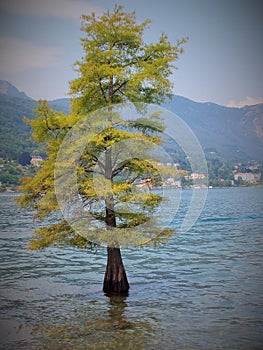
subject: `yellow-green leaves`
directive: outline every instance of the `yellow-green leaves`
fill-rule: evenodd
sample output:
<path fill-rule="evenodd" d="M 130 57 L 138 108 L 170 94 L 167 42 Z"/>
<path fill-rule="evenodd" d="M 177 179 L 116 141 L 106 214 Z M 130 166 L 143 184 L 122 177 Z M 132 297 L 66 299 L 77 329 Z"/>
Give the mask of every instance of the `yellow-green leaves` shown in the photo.
<path fill-rule="evenodd" d="M 112 14 L 108 11 L 99 17 L 94 14 L 82 16 L 82 30 L 84 35 L 81 40 L 84 52 L 82 58 L 74 65 L 79 76 L 70 82 L 71 111 L 69 115 L 52 110 L 46 101 L 40 101 L 35 111 L 35 119 L 26 121 L 33 129 L 33 139 L 45 147 L 46 158 L 34 177 L 24 179 L 20 189 L 24 192 L 18 200 L 21 205 L 34 207 L 35 217 L 41 220 L 51 217 L 51 224 L 38 229 L 30 248 L 39 248 L 53 244 L 71 244 L 83 247 L 89 242 L 111 242 L 110 234 L 114 242 L 118 241 L 128 245 L 132 242 L 141 244 L 155 237 L 158 242 L 162 240 L 157 227 L 156 234 L 152 215 L 162 200 L 161 196 L 151 192 L 152 187 L 158 187 L 162 181 L 162 176 L 173 176 L 174 169 L 162 165 L 150 152 L 161 143 L 161 133 L 165 131 L 159 111 L 147 117 L 147 108 L 144 103 L 160 103 L 170 96 L 172 85 L 169 79 L 186 39 L 181 40 L 174 44 L 170 43 L 166 35 L 162 34 L 157 42 L 146 44 L 143 39 L 143 34 L 150 21 L 137 23 L 135 13 L 125 13 L 122 6 L 116 6 Z M 78 217 L 73 217 L 72 225 L 59 216 L 60 209 L 54 172 L 62 189 L 62 199 L 66 198 L 66 209 L 75 214 L 81 212 Z M 122 117 L 114 105 L 128 102 L 136 103 L 136 110 L 141 113 L 139 118 Z M 147 220 L 151 220 L 151 228 L 146 232 Z M 144 236 L 140 237 L 140 227 L 143 223 Z M 89 230 L 87 236 L 78 234 Z M 169 236 L 168 231 L 163 236 Z M 75 134 L 71 130 L 78 130 Z"/>
<path fill-rule="evenodd" d="M 32 135 L 35 141 L 39 143 L 48 142 L 49 140 L 61 137 L 63 130 L 67 131 L 72 125 L 72 120 L 66 115 L 62 112 L 58 112 L 51 109 L 46 100 L 42 100 L 38 102 L 37 108 L 33 112 L 36 118 L 32 120 L 28 119 L 29 118 L 24 118 L 25 122 L 31 126 L 33 130 L 33 134 Z"/>
<path fill-rule="evenodd" d="M 84 51 L 84 55 L 81 60 L 77 61 L 75 67 L 80 76 L 70 83 L 71 95 L 77 98 L 72 100 L 72 105 L 74 112 L 79 113 L 83 111 L 87 112 L 116 103 L 121 103 L 128 99 L 133 102 L 160 103 L 171 94 L 172 85 L 169 79 L 175 66 L 175 62 L 183 51 L 182 45 L 186 42 L 186 37 L 174 44 L 170 43 L 166 35 L 162 34 L 156 43 L 144 44 L 143 34 L 150 21 L 146 20 L 140 24 L 137 23 L 135 12 L 125 13 L 122 6 L 117 6 L 112 14 L 108 11 L 98 18 L 95 14 L 82 16 L 82 30 L 84 35 L 81 40 Z"/>
<path fill-rule="evenodd" d="M 45 248 L 53 245 L 66 246 L 64 245 L 76 246 L 80 248 L 86 248 L 91 246 L 91 243 L 82 236 L 77 234 L 64 220 L 59 223 L 37 229 L 29 245 L 29 249 L 33 250 Z"/>

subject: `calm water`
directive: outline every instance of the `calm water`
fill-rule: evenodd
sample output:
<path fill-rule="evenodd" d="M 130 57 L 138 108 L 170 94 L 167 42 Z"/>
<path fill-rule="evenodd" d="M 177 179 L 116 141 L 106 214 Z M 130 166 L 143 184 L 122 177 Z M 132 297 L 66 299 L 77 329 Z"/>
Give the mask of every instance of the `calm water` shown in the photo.
<path fill-rule="evenodd" d="M 123 256 L 131 288 L 129 297 L 108 299 L 101 291 L 106 261 L 105 249 L 92 253 L 71 248 L 60 250 L 55 248 L 39 251 L 28 251 L 26 247 L 33 230 L 32 213 L 16 208 L 13 194 L 0 194 L 0 216 L 1 278 L 0 293 L 1 301 L 0 322 L 1 332 L 0 349 L 97 349 L 132 349 L 136 350 L 147 349 L 263 349 L 262 271 L 263 253 L 262 245 L 263 225 L 263 189 L 235 189 L 209 190 L 206 205 L 200 218 L 189 232 L 174 236 L 169 243 L 157 248 L 123 250 Z M 174 226 L 178 225 L 191 195 L 191 191 L 184 190 L 182 194 L 182 200 Z"/>

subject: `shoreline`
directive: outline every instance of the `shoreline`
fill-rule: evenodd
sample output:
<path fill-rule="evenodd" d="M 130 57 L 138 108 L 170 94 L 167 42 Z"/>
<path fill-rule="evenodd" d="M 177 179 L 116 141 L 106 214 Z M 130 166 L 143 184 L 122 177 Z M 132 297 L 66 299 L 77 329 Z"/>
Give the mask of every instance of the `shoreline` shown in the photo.
<path fill-rule="evenodd" d="M 257 185 L 229 186 L 219 187 L 221 186 L 215 187 L 210 186 L 206 187 L 171 187 L 173 186 L 167 187 L 167 186 L 159 188 L 153 188 L 150 190 L 169 190 L 173 189 L 178 190 L 200 190 L 204 189 L 208 190 L 219 189 L 229 189 L 252 188 L 263 188 L 263 184 L 259 184 Z M 0 191 L 0 194 L 8 194 L 6 193 L 16 194 L 23 193 L 20 191 L 16 190 L 16 187 L 7 187 L 9 188 L 2 191 Z"/>

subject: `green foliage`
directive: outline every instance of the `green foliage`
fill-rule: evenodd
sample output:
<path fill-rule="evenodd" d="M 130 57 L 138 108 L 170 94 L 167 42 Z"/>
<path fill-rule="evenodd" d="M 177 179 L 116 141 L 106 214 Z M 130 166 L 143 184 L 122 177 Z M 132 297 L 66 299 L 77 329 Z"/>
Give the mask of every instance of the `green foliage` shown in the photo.
<path fill-rule="evenodd" d="M 1 160 L 0 165 L 0 177 L 1 191 L 5 191 L 8 187 L 14 189 L 21 183 L 20 178 L 24 176 L 32 175 L 35 173 L 34 168 L 34 167 L 30 166 L 32 165 L 23 167 L 15 161 L 3 160 Z"/>
<path fill-rule="evenodd" d="M 49 246 L 53 244 L 65 246 L 66 245 L 75 246 L 79 248 L 86 248 L 88 245 L 90 248 L 90 243 L 84 238 L 81 235 L 75 234 L 74 230 L 67 223 L 67 222 L 62 220 L 61 222 L 45 227 L 42 227 L 36 230 L 33 238 L 30 243 L 29 248 L 33 250 L 37 249 L 41 249 Z"/>
<path fill-rule="evenodd" d="M 22 117 L 24 115 L 31 119 L 32 109 L 35 108 L 36 102 L 31 100 L 24 99 L 11 97 L 0 94 L 0 120 L 1 124 L 0 135 L 0 157 L 10 160 L 18 160 L 19 155 L 23 152 L 27 152 L 32 153 L 37 147 L 33 141 L 29 139 L 30 131 L 30 127 L 23 122 Z"/>
<path fill-rule="evenodd" d="M 121 103 L 127 100 L 134 102 L 159 103 L 164 101 L 165 97 L 171 96 L 171 89 L 172 85 L 168 78 L 171 74 L 174 67 L 174 62 L 183 51 L 182 44 L 186 43 L 186 38 L 178 41 L 176 45 L 172 45 L 165 34 L 162 34 L 158 42 L 154 44 L 144 44 L 143 39 L 143 32 L 151 21 L 147 20 L 137 25 L 135 13 L 125 13 L 122 6 L 118 6 L 113 13 L 108 12 L 97 18 L 95 14 L 82 16 L 82 30 L 85 35 L 82 39 L 82 44 L 84 51 L 84 55 L 81 61 L 76 62 L 76 70 L 80 76 L 70 83 L 71 93 L 74 97 L 72 104 L 74 112 L 81 113 L 89 112 L 115 103 Z"/>
<path fill-rule="evenodd" d="M 29 152 L 23 152 L 19 155 L 18 160 L 19 164 L 23 165 L 21 166 L 29 165 L 31 160 L 31 156 L 30 156 Z"/>
<path fill-rule="evenodd" d="M 231 166 L 225 162 L 217 158 L 212 158 L 207 160 L 208 169 L 209 177 L 209 185 L 215 187 L 226 187 L 231 186 L 232 182 L 234 179 L 233 170 L 232 166 Z"/>
<path fill-rule="evenodd" d="M 0 182 L 7 185 L 18 185 L 19 183 L 19 179 L 15 176 L 11 174 L 6 173 L 2 173 L 1 175 L 0 173 Z"/>
<path fill-rule="evenodd" d="M 182 51 L 183 39 L 172 45 L 164 33 L 156 44 L 147 44 L 143 42 L 143 33 L 150 20 L 137 25 L 135 13 L 125 13 L 122 6 L 117 6 L 113 13 L 106 12 L 100 17 L 82 15 L 82 30 L 86 36 L 81 39 L 84 52 L 83 59 L 75 64 L 79 77 L 70 83 L 70 91 L 73 97 L 71 101 L 71 111 L 69 115 L 52 110 L 46 101 L 40 101 L 34 112 L 35 119 L 24 119 L 33 128 L 33 139 L 44 147 L 47 157 L 34 177 L 25 178 L 20 188 L 24 194 L 18 199 L 21 205 L 35 209 L 35 217 L 42 220 L 51 216 L 53 224 L 47 225 L 37 230 L 30 247 L 34 249 L 48 246 L 52 244 L 71 244 L 84 247 L 92 241 L 96 242 L 97 232 L 100 231 L 100 242 L 109 243 L 109 236 L 114 234 L 113 240 L 117 240 L 117 245 L 125 240 L 142 244 L 140 233 L 136 228 L 149 220 L 161 199 L 160 195 L 149 193 L 141 193 L 135 189 L 138 183 L 147 179 L 151 181 L 160 181 L 160 174 L 171 171 L 157 164 L 148 151 L 161 142 L 160 134 L 164 129 L 158 113 L 146 118 L 144 103 L 160 103 L 170 96 L 172 85 L 169 78 L 174 68 L 174 62 Z M 73 166 L 77 176 L 78 195 L 88 212 L 92 213 L 92 220 L 87 223 L 83 218 L 75 217 L 76 226 L 65 223 L 59 214 L 60 207 L 55 193 L 54 170 L 59 169 L 58 176 L 69 196 L 74 185 L 67 173 Z M 136 107 L 142 117 L 136 120 L 125 120 L 112 108 L 115 104 L 128 101 L 137 103 Z M 78 124 L 80 137 L 75 143 L 71 139 L 65 147 L 63 141 Z M 87 136 L 81 137 L 81 129 L 96 130 L 94 137 L 86 143 Z M 130 149 L 118 150 L 117 145 L 125 140 L 131 143 Z M 156 243 L 169 236 L 170 231 L 154 236 Z M 138 157 L 128 157 L 130 150 L 137 151 Z M 70 206 L 73 211 L 75 197 L 70 197 Z M 121 237 L 115 235 L 117 227 L 122 228 L 118 231 Z M 82 150 L 81 156 L 76 159 L 76 153 Z M 87 235 L 78 233 L 83 228 Z M 140 146 L 136 145 L 133 140 L 140 141 Z M 100 113 L 90 113 L 100 108 Z M 99 185 L 94 187 L 97 180 Z"/>

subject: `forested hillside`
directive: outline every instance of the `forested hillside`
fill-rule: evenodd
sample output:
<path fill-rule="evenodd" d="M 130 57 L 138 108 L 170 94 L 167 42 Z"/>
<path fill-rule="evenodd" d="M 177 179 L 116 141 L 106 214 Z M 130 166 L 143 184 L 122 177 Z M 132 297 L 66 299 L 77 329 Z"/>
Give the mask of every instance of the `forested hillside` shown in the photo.
<path fill-rule="evenodd" d="M 212 154 L 225 161 L 230 163 L 237 162 L 246 162 L 253 160 L 263 163 L 263 105 L 248 106 L 241 108 L 230 108 L 210 103 L 198 103 L 180 96 L 173 96 L 173 100 L 164 105 L 164 107 L 176 114 L 188 124 L 198 138 L 205 152 L 208 156 Z M 1 80 L 0 82 L 0 120 L 1 124 L 0 139 L 0 157 L 7 159 L 12 159 L 17 160 L 20 153 L 25 151 L 31 153 L 36 150 L 36 146 L 30 138 L 31 132 L 30 127 L 23 122 L 23 115 L 32 119 L 32 111 L 36 106 L 36 101 L 32 100 L 25 94 L 20 92 L 10 84 L 11 87 L 7 88 L 5 82 L 5 89 L 1 89 Z M 53 109 L 60 111 L 69 112 L 69 99 L 65 98 L 49 101 Z M 166 142 L 166 147 L 172 151 L 171 146 Z"/>

